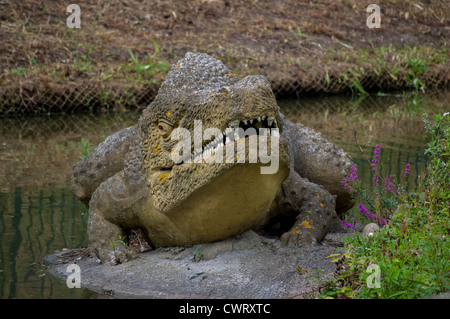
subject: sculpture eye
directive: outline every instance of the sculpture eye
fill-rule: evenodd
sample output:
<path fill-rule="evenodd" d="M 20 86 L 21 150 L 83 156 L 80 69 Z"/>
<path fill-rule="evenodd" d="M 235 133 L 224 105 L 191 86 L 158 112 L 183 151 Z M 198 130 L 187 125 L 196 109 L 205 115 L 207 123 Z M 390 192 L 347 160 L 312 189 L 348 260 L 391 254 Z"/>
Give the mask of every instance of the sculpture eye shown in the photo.
<path fill-rule="evenodd" d="M 158 123 L 158 128 L 159 132 L 164 139 L 167 139 L 170 135 L 173 129 L 173 124 L 165 120 L 160 120 Z"/>

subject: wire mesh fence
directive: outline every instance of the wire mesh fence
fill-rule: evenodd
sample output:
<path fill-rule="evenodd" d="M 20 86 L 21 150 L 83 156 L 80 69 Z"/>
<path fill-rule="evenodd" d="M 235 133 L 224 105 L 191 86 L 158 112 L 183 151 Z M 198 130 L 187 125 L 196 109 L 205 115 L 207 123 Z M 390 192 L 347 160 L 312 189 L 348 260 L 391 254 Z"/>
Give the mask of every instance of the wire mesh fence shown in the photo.
<path fill-rule="evenodd" d="M 159 85 L 140 85 L 128 86 L 120 84 L 96 82 L 95 80 L 87 80 L 83 81 L 72 81 L 65 83 L 47 83 L 25 82 L 10 86 L 0 87 L 0 116 L 14 116 L 24 114 L 37 114 L 74 113 L 104 109 L 129 108 L 145 108 L 157 94 Z M 352 91 L 361 93 L 361 91 L 374 92 L 386 90 L 392 91 L 417 89 L 417 82 L 409 78 L 408 74 L 400 72 L 395 75 L 388 72 L 377 73 L 373 71 L 356 75 L 348 72 L 348 66 L 328 66 L 327 69 L 316 69 L 306 72 L 302 69 L 294 69 L 281 79 L 274 79 L 268 76 L 269 81 L 277 98 L 298 97 L 321 94 L 334 94 Z M 435 64 L 420 76 L 421 86 L 428 88 L 450 88 L 450 74 L 449 69 Z"/>
<path fill-rule="evenodd" d="M 333 94 L 363 90 L 368 92 L 405 90 L 416 90 L 418 86 L 407 72 L 400 72 L 395 75 L 387 71 L 381 72 L 376 70 L 366 71 L 360 74 L 349 72 L 353 68 L 348 65 L 329 65 L 323 68 L 315 68 L 305 73 L 304 70 L 296 72 L 294 71 L 289 74 L 281 81 L 271 81 L 274 92 L 277 97 L 300 97 L 305 95 L 326 94 Z M 426 71 L 420 75 L 420 80 L 425 87 L 430 88 L 449 88 L 450 82 L 450 73 L 448 68 L 441 65 L 433 65 Z M 354 69 L 361 67 L 357 65 L 353 65 Z"/>
<path fill-rule="evenodd" d="M 0 88 L 0 115 L 13 116 L 27 114 L 37 114 L 74 113 L 90 111 L 97 111 L 100 109 L 111 109 L 124 107 L 129 108 L 141 108 L 147 106 L 156 94 L 157 90 L 156 86 L 143 86 L 127 88 L 122 85 L 106 85 L 102 83 L 97 83 L 93 81 L 83 81 L 64 84 L 52 85 L 36 85 L 32 83 L 24 83 L 17 86 Z"/>

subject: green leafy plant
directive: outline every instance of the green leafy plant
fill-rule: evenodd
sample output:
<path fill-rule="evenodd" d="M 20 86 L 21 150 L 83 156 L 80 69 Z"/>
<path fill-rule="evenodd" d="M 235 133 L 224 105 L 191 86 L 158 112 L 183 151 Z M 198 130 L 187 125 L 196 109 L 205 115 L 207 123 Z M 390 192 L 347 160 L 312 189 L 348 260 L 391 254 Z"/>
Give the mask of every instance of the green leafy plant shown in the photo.
<path fill-rule="evenodd" d="M 300 27 L 296 26 L 298 27 L 294 30 L 291 30 L 292 33 L 298 37 L 308 38 L 312 38 L 312 37 L 305 34 L 304 34 L 300 28 Z"/>
<path fill-rule="evenodd" d="M 10 71 L 12 75 L 19 76 L 23 75 L 26 71 L 23 67 L 19 66 L 19 67 L 12 69 Z"/>
<path fill-rule="evenodd" d="M 152 55 L 147 55 L 144 59 L 140 60 L 138 58 L 132 51 L 131 49 L 127 49 L 131 59 L 131 64 L 129 64 L 125 71 L 132 72 L 135 74 L 138 80 L 142 81 L 148 78 L 151 78 L 153 82 L 158 82 L 153 78 L 158 74 L 165 74 L 170 70 L 170 65 L 166 60 L 161 59 L 160 54 L 160 48 L 157 42 L 153 39 L 151 39 L 155 48 L 155 53 Z"/>
<path fill-rule="evenodd" d="M 203 253 L 203 249 L 204 248 L 200 247 L 194 250 L 194 261 L 199 261 L 203 259 L 204 257 Z"/>
<path fill-rule="evenodd" d="M 364 74 L 365 71 L 363 67 L 360 67 L 360 70 L 357 71 L 352 69 L 349 69 L 349 73 L 352 75 L 353 79 L 350 86 L 352 90 L 352 92 L 356 92 L 362 95 L 366 95 L 368 94 L 363 87 L 360 81 L 360 79 Z"/>
<path fill-rule="evenodd" d="M 422 75 L 426 70 L 427 69 L 425 60 L 420 58 L 420 57 L 415 56 L 410 58 L 406 61 L 406 66 L 407 70 L 406 74 L 408 81 L 412 83 L 414 86 L 416 90 L 420 89 L 425 92 L 426 87 L 424 83 L 420 80 L 420 75 Z"/>
<path fill-rule="evenodd" d="M 78 148 L 82 151 L 82 156 L 81 154 L 80 158 L 83 159 L 89 155 L 90 151 L 94 150 L 93 149 L 92 145 L 89 143 L 88 139 L 82 138 L 78 144 Z"/>
<path fill-rule="evenodd" d="M 87 205 L 83 204 L 82 203 L 82 207 L 83 207 L 81 215 L 84 217 L 84 216 L 88 215 L 89 211 L 89 207 Z"/>
<path fill-rule="evenodd" d="M 338 265 L 334 278 L 326 280 L 320 291 L 320 298 L 381 298 L 385 299 L 410 298 L 421 298 L 449 290 L 450 286 L 450 262 L 448 258 L 450 250 L 450 242 L 447 237 L 450 233 L 449 207 L 450 193 L 449 161 L 450 143 L 450 113 L 433 115 L 433 121 L 426 115 L 424 120 L 427 134 L 431 138 L 426 153 L 430 158 L 423 183 L 399 202 L 386 225 L 371 236 L 360 237 L 358 232 L 353 236 L 347 237 L 345 241 L 345 253 L 328 256 Z M 367 271 L 370 264 L 379 266 L 380 282 L 379 288 L 368 285 L 371 274 Z"/>
<path fill-rule="evenodd" d="M 121 244 L 122 246 L 127 247 L 127 245 L 125 241 L 126 238 L 123 236 L 119 235 L 119 239 L 112 241 L 108 242 L 108 245 L 115 249 L 117 244 Z"/>
<path fill-rule="evenodd" d="M 125 242 L 126 238 L 123 236 L 119 235 L 119 238 L 116 240 L 112 240 L 109 242 L 108 243 L 109 246 L 113 248 L 113 252 L 117 263 L 118 262 L 119 263 L 121 259 L 120 257 L 121 253 L 122 255 L 127 253 L 129 251 L 127 243 Z M 119 248 L 120 246 L 120 250 Z"/>

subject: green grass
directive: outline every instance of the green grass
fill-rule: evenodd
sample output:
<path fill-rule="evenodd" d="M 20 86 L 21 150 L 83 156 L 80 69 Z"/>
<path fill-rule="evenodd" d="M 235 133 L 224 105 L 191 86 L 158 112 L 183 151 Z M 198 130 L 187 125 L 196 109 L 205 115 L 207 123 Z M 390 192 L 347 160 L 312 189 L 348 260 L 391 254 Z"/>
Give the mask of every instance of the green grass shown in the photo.
<path fill-rule="evenodd" d="M 396 81 L 400 79 L 405 79 L 411 88 L 424 92 L 428 88 L 426 84 L 428 77 L 427 72 L 430 66 L 438 64 L 446 65 L 449 61 L 449 52 L 448 48 L 443 48 L 439 49 L 427 47 L 406 46 L 404 47 L 382 46 L 369 49 L 361 49 L 357 50 L 353 49 L 331 50 L 327 52 L 327 60 L 335 61 L 336 64 L 341 63 L 351 65 L 345 71 L 341 71 L 338 75 L 338 83 L 348 83 L 350 89 L 354 94 L 361 95 L 367 94 L 364 84 L 364 80 L 371 72 L 383 78 L 390 78 Z M 329 85 L 330 77 L 327 70 L 325 82 Z"/>
<path fill-rule="evenodd" d="M 141 60 L 138 59 L 133 53 L 131 49 L 127 50 L 130 56 L 132 61 L 123 67 L 122 69 L 125 74 L 130 74 L 134 79 L 143 83 L 155 84 L 160 83 L 162 78 L 158 78 L 158 75 L 163 76 L 169 71 L 170 67 L 170 63 L 164 60 L 160 59 L 159 52 L 159 47 L 154 41 L 156 49 L 156 55 L 148 55 Z"/>
<path fill-rule="evenodd" d="M 119 61 L 114 64 L 104 62 L 95 55 L 94 49 L 94 45 L 91 43 L 84 44 L 80 42 L 73 44 L 70 50 L 67 46 L 63 49 L 70 54 L 70 59 L 66 59 L 65 63 L 58 62 L 53 64 L 46 65 L 36 64 L 36 60 L 32 57 L 28 66 L 13 68 L 5 71 L 16 84 L 22 80 L 39 78 L 41 76 L 48 77 L 59 83 L 65 83 L 69 80 L 77 79 L 81 77 L 90 82 L 106 83 L 110 82 L 127 84 L 129 86 L 135 86 L 139 87 L 143 85 L 154 84 L 160 84 L 170 68 L 170 63 L 162 58 L 160 54 L 160 48 L 158 44 L 155 40 L 151 39 L 154 46 L 154 52 L 146 55 L 140 58 L 129 48 L 127 51 L 130 57 L 128 61 Z M 117 52 L 103 52 L 103 56 L 114 56 Z M 12 84 L 3 78 L 0 83 L 3 85 Z"/>

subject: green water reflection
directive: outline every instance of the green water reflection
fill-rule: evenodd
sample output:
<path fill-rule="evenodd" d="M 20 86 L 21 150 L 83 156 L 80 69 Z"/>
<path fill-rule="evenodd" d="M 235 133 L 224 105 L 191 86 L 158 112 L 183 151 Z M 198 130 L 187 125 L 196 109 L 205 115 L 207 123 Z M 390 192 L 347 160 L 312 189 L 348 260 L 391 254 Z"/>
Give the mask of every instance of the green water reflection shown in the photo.
<path fill-rule="evenodd" d="M 71 169 L 81 156 L 80 144 L 81 138 L 88 139 L 93 147 L 109 135 L 120 129 L 135 124 L 140 112 L 121 112 L 123 113 L 10 119 L 0 119 L 0 298 L 91 298 L 97 296 L 84 289 L 69 289 L 63 281 L 54 278 L 47 274 L 43 258 L 47 255 L 64 248 L 77 248 L 88 244 L 86 230 L 87 216 L 83 216 L 83 206 L 73 196 L 68 188 Z M 286 119 L 310 126 L 351 155 L 359 166 L 360 177 L 370 183 L 372 172 L 361 151 L 370 159 L 374 145 L 381 144 L 381 160 L 385 174 L 401 176 L 406 163 L 411 163 L 411 173 L 407 180 L 413 188 L 417 184 L 426 164 L 424 153 L 426 143 L 421 115 L 429 111 L 449 111 L 448 92 L 441 92 L 418 97 L 413 95 L 372 96 L 361 100 L 344 97 L 313 98 L 278 102 Z"/>
<path fill-rule="evenodd" d="M 0 193 L 1 210 L 0 221 L 0 270 L 0 298 L 64 298 L 68 297 L 83 298 L 90 294 L 84 290 L 70 289 L 59 284 L 58 280 L 54 279 L 46 274 L 43 259 L 45 255 L 65 247 L 80 247 L 86 245 L 87 241 L 86 228 L 86 219 L 81 216 L 82 208 L 78 202 L 67 189 L 35 188 L 26 188 L 18 187 L 10 194 Z"/>

